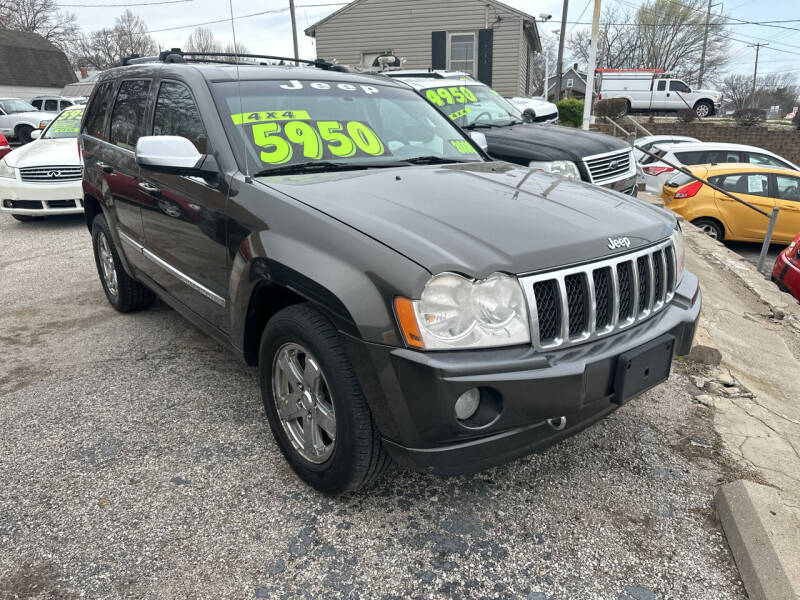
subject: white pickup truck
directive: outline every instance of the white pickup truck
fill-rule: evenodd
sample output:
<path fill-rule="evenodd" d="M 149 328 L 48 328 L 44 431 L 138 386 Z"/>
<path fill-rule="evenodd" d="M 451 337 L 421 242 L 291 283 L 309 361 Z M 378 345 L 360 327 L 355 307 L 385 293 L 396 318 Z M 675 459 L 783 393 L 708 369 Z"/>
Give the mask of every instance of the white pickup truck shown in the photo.
<path fill-rule="evenodd" d="M 45 111 L 40 111 L 26 101 L 16 98 L 0 98 L 0 134 L 17 139 L 20 143 L 25 144 L 31 141 L 31 132 L 35 130 L 42 130 L 51 120 L 57 116 L 59 112 Z"/>
<path fill-rule="evenodd" d="M 637 111 L 675 111 L 688 108 L 694 110 L 698 117 L 706 117 L 718 113 L 722 99 L 722 93 L 715 90 L 693 89 L 680 79 L 672 78 L 662 70 L 649 70 L 597 69 L 597 74 L 600 80 L 598 86 L 600 99 L 623 98 L 628 102 L 628 112 Z"/>

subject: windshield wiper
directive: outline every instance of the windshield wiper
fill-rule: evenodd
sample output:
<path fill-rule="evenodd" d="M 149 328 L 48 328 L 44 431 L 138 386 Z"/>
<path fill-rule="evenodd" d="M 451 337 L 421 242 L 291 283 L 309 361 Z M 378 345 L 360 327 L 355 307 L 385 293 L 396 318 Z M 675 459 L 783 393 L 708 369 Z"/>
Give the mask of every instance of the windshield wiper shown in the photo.
<path fill-rule="evenodd" d="M 485 128 L 502 127 L 505 125 L 499 125 L 492 122 L 474 122 L 470 124 L 463 126 L 463 130 L 464 129 L 470 130 L 476 128 Z"/>
<path fill-rule="evenodd" d="M 447 164 L 465 162 L 460 160 L 433 155 L 428 155 L 424 156 L 398 159 L 398 163 L 407 163 L 416 165 L 433 164 Z"/>
<path fill-rule="evenodd" d="M 257 177 L 298 173 L 307 173 L 333 171 L 355 170 L 373 168 L 376 164 L 369 164 L 349 163 L 325 161 L 310 161 L 308 162 L 291 164 L 265 169 L 254 174 L 253 177 Z"/>

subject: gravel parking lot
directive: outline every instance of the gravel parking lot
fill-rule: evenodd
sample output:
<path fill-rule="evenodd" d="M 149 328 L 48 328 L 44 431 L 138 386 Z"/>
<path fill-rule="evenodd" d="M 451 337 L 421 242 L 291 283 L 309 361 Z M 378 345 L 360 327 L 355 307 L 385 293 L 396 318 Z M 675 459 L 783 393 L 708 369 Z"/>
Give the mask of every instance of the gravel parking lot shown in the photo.
<path fill-rule="evenodd" d="M 746 597 L 712 508 L 714 486 L 740 475 L 717 450 L 721 445 L 710 427 L 710 409 L 694 404 L 690 376 L 699 366 L 676 360 L 672 379 L 590 429 L 543 453 L 477 475 L 443 479 L 395 468 L 370 492 L 331 499 L 312 492 L 293 475 L 274 444 L 261 406 L 256 374 L 162 303 L 143 313 L 122 316 L 108 306 L 97 278 L 88 234 L 80 217 L 21 224 L 0 214 L 0 428 L 0 598 L 354 598 L 701 599 Z"/>

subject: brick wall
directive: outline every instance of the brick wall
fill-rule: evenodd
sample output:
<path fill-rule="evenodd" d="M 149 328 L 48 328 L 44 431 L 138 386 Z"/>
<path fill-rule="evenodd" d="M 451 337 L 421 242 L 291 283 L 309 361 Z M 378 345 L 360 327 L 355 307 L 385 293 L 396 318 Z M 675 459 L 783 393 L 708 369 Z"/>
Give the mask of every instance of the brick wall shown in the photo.
<path fill-rule="evenodd" d="M 684 123 L 674 119 L 660 120 L 650 123 L 644 118 L 640 123 L 654 135 L 681 135 L 694 137 L 702 141 L 713 142 L 726 142 L 750 145 L 766 149 L 796 164 L 800 164 L 800 131 L 788 126 L 738 126 L 733 122 L 700 122 Z M 598 129 L 604 133 L 615 135 L 615 128 L 606 122 L 598 122 Z M 632 123 L 622 120 L 619 124 L 626 130 L 633 128 Z M 616 129 L 616 135 L 621 136 L 620 132 Z"/>

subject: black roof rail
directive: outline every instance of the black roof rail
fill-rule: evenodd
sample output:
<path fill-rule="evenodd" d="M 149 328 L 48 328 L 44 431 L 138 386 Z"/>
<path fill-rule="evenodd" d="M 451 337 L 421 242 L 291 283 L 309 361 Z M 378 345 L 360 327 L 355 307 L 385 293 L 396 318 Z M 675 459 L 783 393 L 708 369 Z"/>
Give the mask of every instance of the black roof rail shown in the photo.
<path fill-rule="evenodd" d="M 319 58 L 311 60 L 279 56 L 228 52 L 201 52 L 183 51 L 179 48 L 173 48 L 161 52 L 158 56 L 148 57 L 140 57 L 135 54 L 121 59 L 121 66 L 153 62 L 175 63 L 194 62 L 207 62 L 223 64 L 242 64 L 239 58 L 252 59 L 275 60 L 280 61 L 280 65 L 289 65 L 293 63 L 301 63 L 325 70 L 345 72 L 350 72 L 349 67 L 332 63 Z M 263 65 L 268 63 L 259 63 Z"/>

